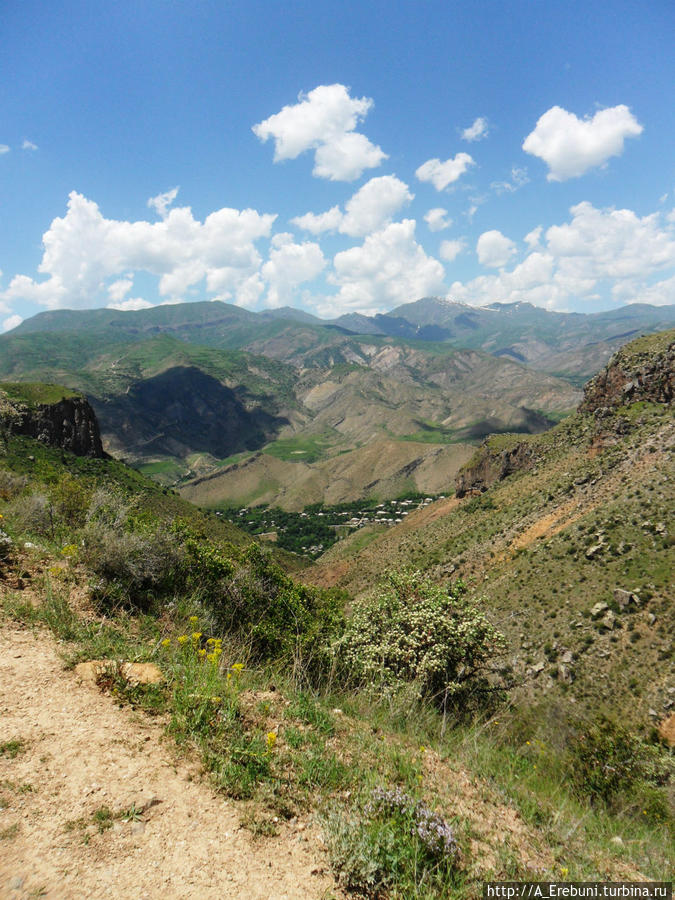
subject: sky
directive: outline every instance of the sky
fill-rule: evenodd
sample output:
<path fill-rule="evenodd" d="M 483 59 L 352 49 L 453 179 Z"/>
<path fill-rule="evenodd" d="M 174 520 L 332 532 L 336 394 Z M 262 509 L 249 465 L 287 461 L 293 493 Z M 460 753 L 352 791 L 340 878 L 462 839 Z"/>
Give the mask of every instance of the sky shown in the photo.
<path fill-rule="evenodd" d="M 113 4 L 76 0 L 5 0 L 0 7 L 0 327 L 7 331 L 43 309 L 111 307 L 123 310 L 192 300 L 223 300 L 254 310 L 291 305 L 328 318 L 355 311 L 373 315 L 428 295 L 475 305 L 524 301 L 552 310 L 594 312 L 634 302 L 675 303 L 675 4 L 670 0 L 510 0 L 387 0 L 285 0 L 117 0 Z"/>

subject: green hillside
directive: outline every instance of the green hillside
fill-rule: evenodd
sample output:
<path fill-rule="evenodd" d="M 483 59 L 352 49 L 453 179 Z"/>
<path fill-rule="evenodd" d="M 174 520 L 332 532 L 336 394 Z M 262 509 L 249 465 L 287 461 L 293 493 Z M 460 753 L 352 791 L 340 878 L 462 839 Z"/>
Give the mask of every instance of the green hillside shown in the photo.
<path fill-rule="evenodd" d="M 612 402 L 608 392 L 589 409 L 569 418 L 545 434 L 528 436 L 505 435 L 488 438 L 459 476 L 466 496 L 431 504 L 358 549 L 348 541 L 337 543 L 305 576 L 316 584 L 337 585 L 357 595 L 367 594 L 383 566 L 421 568 L 442 584 L 462 576 L 475 594 L 483 596 L 492 619 L 507 636 L 511 650 L 508 662 L 523 693 L 572 700 L 586 707 L 612 709 L 646 730 L 672 707 L 675 616 L 672 574 L 675 569 L 675 545 L 672 534 L 675 474 L 672 452 L 675 430 L 672 407 L 673 331 L 636 341 L 618 354 L 610 371 L 590 384 L 612 385 L 614 371 L 621 371 L 619 382 L 625 386 L 629 370 L 647 386 L 660 385 L 662 401 Z M 649 360 L 660 360 L 661 372 L 653 375 Z"/>

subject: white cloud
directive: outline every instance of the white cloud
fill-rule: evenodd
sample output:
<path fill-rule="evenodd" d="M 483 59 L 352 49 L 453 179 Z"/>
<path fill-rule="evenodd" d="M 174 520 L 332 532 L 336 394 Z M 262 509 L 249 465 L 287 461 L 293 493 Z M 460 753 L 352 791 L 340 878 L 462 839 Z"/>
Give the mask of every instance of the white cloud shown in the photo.
<path fill-rule="evenodd" d="M 112 302 L 107 304 L 107 308 L 122 311 L 134 311 L 144 309 L 151 308 L 153 304 L 141 298 L 132 298 L 122 301 Z"/>
<path fill-rule="evenodd" d="M 404 182 L 392 175 L 374 177 L 364 184 L 350 199 L 346 204 L 344 213 L 336 206 L 321 214 L 308 213 L 292 219 L 292 223 L 314 234 L 319 234 L 325 231 L 336 231 L 354 237 L 363 237 L 389 223 L 401 207 L 411 202 L 415 197 Z"/>
<path fill-rule="evenodd" d="M 315 150 L 314 176 L 336 181 L 353 181 L 367 169 L 377 167 L 387 156 L 381 149 L 355 130 L 358 123 L 365 118 L 374 103 L 370 98 L 351 98 L 348 88 L 341 84 L 319 85 L 307 94 L 301 93 L 297 104 L 285 106 L 282 110 L 252 127 L 253 132 L 264 143 L 271 137 L 275 143 L 275 162 L 297 158 L 302 152 Z"/>
<path fill-rule="evenodd" d="M 673 303 L 675 282 L 675 229 L 666 216 L 656 213 L 641 218 L 631 210 L 598 209 L 585 202 L 572 207 L 570 222 L 548 228 L 542 241 L 543 230 L 540 226 L 532 230 L 526 239 L 532 251 L 523 261 L 510 270 L 503 269 L 497 274 L 478 277 L 464 284 L 457 282 L 451 286 L 451 295 L 456 299 L 476 306 L 496 301 L 507 302 L 525 301 L 551 309 L 568 309 L 574 305 L 605 298 L 616 303 L 645 302 L 656 304 Z"/>
<path fill-rule="evenodd" d="M 659 213 L 640 218 L 630 209 L 598 209 L 588 202 L 583 202 L 571 208 L 572 220 L 564 225 L 550 227 L 546 233 L 547 247 L 559 260 L 559 269 L 570 276 L 593 280 L 641 277 L 675 263 L 675 237 L 672 229 L 661 229 Z"/>
<path fill-rule="evenodd" d="M 521 167 L 513 166 L 511 170 L 511 177 L 510 181 L 500 181 L 492 182 L 490 186 L 496 193 L 500 195 L 504 193 L 513 193 L 530 181 L 526 167 Z"/>
<path fill-rule="evenodd" d="M 477 117 L 471 125 L 463 130 L 461 135 L 463 139 L 469 142 L 478 141 L 488 136 L 488 123 L 486 117 Z"/>
<path fill-rule="evenodd" d="M 533 250 L 538 246 L 540 241 L 543 230 L 543 227 L 540 225 L 530 231 L 524 238 L 525 243 Z"/>
<path fill-rule="evenodd" d="M 605 164 L 607 160 L 622 153 L 625 138 L 641 135 L 643 128 L 624 104 L 598 111 L 592 118 L 580 119 L 575 115 L 558 106 L 554 106 L 540 117 L 535 128 L 525 139 L 522 146 L 524 151 L 545 160 L 549 168 L 548 181 L 561 181 L 581 176 L 591 169 Z"/>
<path fill-rule="evenodd" d="M 0 155 L 2 155 L 6 154 L 10 152 L 10 148 L 9 145 L 4 144 L 0 144 Z"/>
<path fill-rule="evenodd" d="M 284 234 L 275 236 L 268 260 L 263 266 L 261 272 L 263 278 L 268 282 L 267 306 L 276 307 L 288 304 L 294 299 L 294 291 L 298 285 L 312 280 L 319 275 L 326 265 L 326 260 L 318 244 L 312 242 L 294 243 L 291 235 Z"/>
<path fill-rule="evenodd" d="M 339 286 L 338 294 L 326 302 L 325 308 L 320 308 L 319 312 L 337 314 L 343 311 L 356 311 L 372 312 L 391 307 L 409 300 L 444 291 L 444 269 L 439 261 L 427 255 L 415 239 L 415 220 L 406 219 L 400 222 L 390 224 L 383 229 L 368 236 L 362 245 L 337 253 L 333 261 L 334 271 L 329 277 L 330 282 Z"/>
<path fill-rule="evenodd" d="M 490 267 L 499 268 L 505 266 L 516 252 L 515 244 L 498 230 L 491 230 L 481 234 L 478 239 L 476 249 L 479 261 L 481 265 Z"/>
<path fill-rule="evenodd" d="M 28 139 L 24 139 L 22 145 L 22 150 L 36 151 L 39 147 L 34 143 Z"/>
<path fill-rule="evenodd" d="M 329 210 L 323 213 L 317 214 L 310 212 L 292 219 L 291 222 L 302 229 L 316 235 L 329 231 L 335 231 L 338 229 L 343 217 L 343 214 L 338 206 L 334 206 Z"/>
<path fill-rule="evenodd" d="M 43 238 L 44 254 L 38 270 L 48 278 L 39 283 L 24 275 L 16 275 L 0 298 L 5 300 L 24 299 L 51 308 L 84 308 L 92 306 L 109 281 L 136 271 L 144 271 L 159 277 L 159 293 L 166 298 L 179 297 L 205 279 L 207 290 L 239 302 L 239 292 L 244 290 L 246 300 L 251 296 L 248 279 L 259 271 L 262 260 L 254 242 L 269 236 L 276 215 L 226 208 L 212 212 L 202 223 L 194 218 L 189 207 L 171 209 L 163 220 L 152 224 L 145 221 L 119 221 L 104 218 L 96 203 L 73 191 L 70 195 L 66 216 L 54 219 Z"/>
<path fill-rule="evenodd" d="M 439 251 L 441 258 L 449 262 L 454 261 L 459 254 L 465 249 L 465 241 L 461 240 L 446 240 L 441 243 Z"/>
<path fill-rule="evenodd" d="M 5 332 L 13 329 L 17 327 L 23 321 L 23 317 L 17 314 L 14 314 L 4 319 L 2 323 L 2 327 Z"/>
<path fill-rule="evenodd" d="M 442 162 L 437 158 L 428 160 L 417 169 L 415 174 L 420 181 L 432 183 L 438 191 L 442 191 L 450 184 L 458 180 L 467 170 L 471 166 L 475 164 L 471 156 L 461 151 L 454 157 Z"/>
<path fill-rule="evenodd" d="M 107 291 L 110 298 L 113 303 L 120 303 L 129 292 L 133 286 L 133 279 L 129 278 L 123 278 L 115 281 L 108 286 Z"/>
<path fill-rule="evenodd" d="M 425 214 L 424 219 L 431 231 L 434 232 L 440 231 L 448 228 L 453 224 L 452 219 L 448 219 L 448 211 L 443 208 L 432 208 Z"/>
<path fill-rule="evenodd" d="M 163 219 L 166 218 L 168 209 L 172 204 L 176 197 L 179 191 L 179 187 L 177 186 L 167 191 L 147 200 L 147 206 L 154 209 L 159 216 Z"/>
<path fill-rule="evenodd" d="M 373 178 L 357 191 L 347 203 L 344 216 L 339 228 L 340 232 L 352 236 L 364 236 L 383 227 L 390 222 L 393 216 L 405 205 L 415 198 L 405 183 L 393 175 Z"/>

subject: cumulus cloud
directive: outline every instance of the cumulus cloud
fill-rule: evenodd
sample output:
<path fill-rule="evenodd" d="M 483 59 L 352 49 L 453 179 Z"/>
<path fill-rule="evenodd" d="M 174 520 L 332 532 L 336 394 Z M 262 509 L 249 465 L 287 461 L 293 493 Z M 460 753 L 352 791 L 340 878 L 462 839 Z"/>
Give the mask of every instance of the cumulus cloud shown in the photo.
<path fill-rule="evenodd" d="M 22 145 L 22 150 L 36 151 L 39 147 L 34 143 L 28 139 L 24 139 Z"/>
<path fill-rule="evenodd" d="M 24 320 L 19 314 L 14 314 L 4 319 L 2 323 L 2 329 L 6 332 L 15 328 Z"/>
<path fill-rule="evenodd" d="M 476 249 L 480 265 L 497 268 L 501 268 L 507 264 L 516 251 L 515 244 L 498 230 L 491 230 L 481 234 L 478 239 Z"/>
<path fill-rule="evenodd" d="M 477 117 L 471 125 L 463 130 L 461 135 L 463 139 L 469 142 L 474 142 L 487 137 L 489 129 L 487 119 L 484 117 Z"/>
<path fill-rule="evenodd" d="M 122 311 L 134 311 L 153 307 L 151 303 L 141 298 L 131 298 L 123 301 L 112 302 L 107 305 L 107 308 Z"/>
<path fill-rule="evenodd" d="M 337 231 L 343 218 L 343 214 L 338 205 L 323 213 L 317 214 L 310 212 L 298 217 L 291 219 L 291 223 L 296 225 L 302 229 L 316 235 L 330 231 Z"/>
<path fill-rule="evenodd" d="M 675 280 L 675 227 L 659 212 L 641 218 L 633 210 L 597 209 L 587 201 L 571 207 L 569 222 L 549 227 L 545 233 L 539 225 L 526 237 L 532 252 L 511 270 L 502 269 L 498 274 L 481 276 L 463 284 L 458 281 L 451 286 L 451 294 L 455 299 L 474 305 L 481 305 L 495 301 L 508 302 L 524 301 L 548 308 L 564 310 L 576 304 L 604 297 L 616 303 L 645 302 L 657 304 L 672 303 Z"/>
<path fill-rule="evenodd" d="M 554 106 L 540 117 L 534 130 L 525 138 L 522 147 L 525 152 L 540 158 L 547 163 L 549 170 L 547 177 L 548 181 L 562 181 L 583 175 L 592 168 L 605 165 L 609 159 L 622 153 L 626 138 L 639 136 L 643 129 L 626 105 L 618 106 L 598 111 L 592 118 L 579 119 L 576 115 L 558 106 Z"/>
<path fill-rule="evenodd" d="M 336 231 L 354 237 L 362 237 L 381 228 L 390 222 L 395 214 L 405 205 L 411 202 L 414 198 L 407 185 L 395 176 L 388 175 L 373 178 L 361 187 L 346 203 L 344 213 L 336 206 L 321 214 L 308 213 L 292 219 L 292 223 L 314 234 L 319 234 L 325 231 Z"/>
<path fill-rule="evenodd" d="M 448 240 L 442 241 L 439 251 L 441 258 L 449 262 L 454 261 L 457 257 L 465 248 L 465 241 L 461 240 Z"/>
<path fill-rule="evenodd" d="M 69 197 L 67 214 L 54 220 L 43 237 L 44 252 L 38 271 L 47 278 L 40 283 L 24 275 L 16 275 L 0 298 L 9 301 L 16 299 L 28 300 L 49 308 L 83 308 L 92 306 L 109 281 L 136 271 L 144 271 L 159 277 L 159 294 L 166 298 L 178 298 L 205 279 L 208 292 L 218 292 L 222 299 L 233 298 L 235 302 L 248 302 L 250 297 L 249 279 L 259 271 L 262 259 L 255 245 L 256 241 L 269 235 L 276 216 L 249 209 L 241 210 L 225 208 L 213 212 L 202 222 L 195 219 L 189 207 L 171 209 L 163 220 L 155 223 L 105 219 L 96 203 L 73 191 Z"/>
<path fill-rule="evenodd" d="M 176 197 L 179 191 L 179 187 L 177 186 L 167 191 L 147 200 L 148 207 L 153 208 L 161 218 L 165 218 L 167 214 L 168 209 L 172 204 Z"/>
<path fill-rule="evenodd" d="M 133 286 L 133 278 L 124 278 L 115 281 L 108 286 L 107 291 L 110 298 L 113 303 L 119 303 L 125 298 Z"/>
<path fill-rule="evenodd" d="M 540 225 L 530 231 L 524 238 L 525 243 L 531 248 L 529 249 L 535 249 L 539 244 L 543 230 L 543 227 Z"/>
<path fill-rule="evenodd" d="M 340 288 L 336 297 L 327 302 L 326 307 L 320 310 L 321 314 L 349 311 L 375 312 L 404 302 L 431 294 L 444 292 L 444 269 L 439 261 L 427 255 L 415 239 L 415 220 L 405 219 L 400 222 L 393 223 L 367 237 L 361 246 L 351 248 L 336 254 L 329 281 Z"/>
<path fill-rule="evenodd" d="M 436 158 L 428 160 L 417 169 L 415 175 L 421 182 L 431 182 L 438 191 L 442 191 L 450 184 L 458 180 L 467 170 L 471 166 L 475 164 L 473 159 L 468 153 L 458 152 L 454 158 L 450 158 L 444 162 Z"/>
<path fill-rule="evenodd" d="M 266 301 L 268 306 L 275 307 L 290 303 L 294 298 L 294 291 L 301 284 L 311 281 L 319 275 L 326 265 L 326 261 L 320 246 L 314 242 L 295 243 L 290 234 L 275 235 L 268 261 L 262 266 L 261 275 L 269 285 Z"/>
<path fill-rule="evenodd" d="M 300 93 L 297 104 L 284 106 L 282 110 L 252 127 L 254 133 L 263 143 L 272 138 L 275 144 L 275 162 L 296 158 L 302 153 L 312 149 L 316 155 L 313 175 L 335 181 L 354 181 L 367 169 L 377 167 L 387 156 L 379 147 L 373 144 L 362 134 L 355 131 L 357 124 L 364 119 L 374 103 L 371 98 L 352 98 L 347 87 L 341 84 L 319 85 L 307 94 Z"/>
<path fill-rule="evenodd" d="M 449 228 L 452 224 L 452 219 L 448 219 L 448 211 L 443 208 L 432 208 L 425 214 L 424 219 L 431 231 L 434 232 L 440 231 Z"/>
<path fill-rule="evenodd" d="M 347 203 L 343 219 L 339 227 L 340 232 L 352 236 L 364 236 L 388 224 L 398 211 L 414 199 L 406 184 L 395 176 L 389 175 L 370 179 Z"/>

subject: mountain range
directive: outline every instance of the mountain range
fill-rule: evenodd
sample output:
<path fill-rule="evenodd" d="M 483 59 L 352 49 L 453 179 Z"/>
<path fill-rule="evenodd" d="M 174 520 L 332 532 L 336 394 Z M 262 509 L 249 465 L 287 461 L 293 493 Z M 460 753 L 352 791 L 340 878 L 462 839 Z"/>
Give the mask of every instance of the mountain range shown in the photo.
<path fill-rule="evenodd" d="M 186 496 L 202 504 L 277 502 L 291 510 L 313 502 L 342 502 L 366 496 L 393 496 L 407 490 L 438 491 L 472 453 L 472 444 L 493 432 L 535 433 L 548 428 L 578 404 L 580 387 L 629 337 L 675 324 L 675 306 L 655 307 L 638 304 L 607 313 L 589 315 L 553 313 L 524 303 L 475 308 L 436 298 L 425 298 L 373 317 L 351 314 L 328 322 L 290 307 L 255 313 L 221 302 L 182 303 L 129 312 L 108 309 L 42 312 L 0 338 L 0 378 L 10 381 L 55 382 L 84 392 L 98 414 L 105 450 L 130 462 L 164 483 L 178 485 Z"/>

